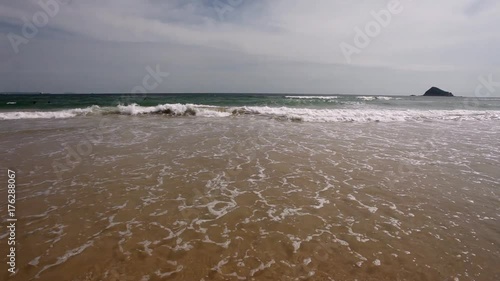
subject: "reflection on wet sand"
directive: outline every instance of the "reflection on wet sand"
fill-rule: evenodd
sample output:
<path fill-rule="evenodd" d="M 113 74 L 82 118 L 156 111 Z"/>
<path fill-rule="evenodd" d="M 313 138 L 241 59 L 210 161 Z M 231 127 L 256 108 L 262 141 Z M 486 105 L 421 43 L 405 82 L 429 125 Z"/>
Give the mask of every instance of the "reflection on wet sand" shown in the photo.
<path fill-rule="evenodd" d="M 11 123 L 12 133 L 0 137 L 0 144 L 7 149 L 1 157 L 18 172 L 19 271 L 11 280 L 367 280 L 498 280 L 500 275 L 497 264 L 500 257 L 499 197 L 500 129 L 496 123 L 334 123 L 326 124 L 281 122 L 264 118 L 249 118 L 242 122 L 239 117 L 222 119 L 170 118 L 151 116 L 125 119 L 119 116 L 110 116 L 101 138 L 92 148 L 91 153 L 74 162 L 74 167 L 64 172 L 59 181 L 51 163 L 66 163 L 67 152 L 63 147 L 76 147 L 84 136 L 92 133 L 100 119 L 96 117 L 53 121 L 43 127 L 35 121 L 22 125 Z M 2 231 L 2 246 L 7 237 Z"/>

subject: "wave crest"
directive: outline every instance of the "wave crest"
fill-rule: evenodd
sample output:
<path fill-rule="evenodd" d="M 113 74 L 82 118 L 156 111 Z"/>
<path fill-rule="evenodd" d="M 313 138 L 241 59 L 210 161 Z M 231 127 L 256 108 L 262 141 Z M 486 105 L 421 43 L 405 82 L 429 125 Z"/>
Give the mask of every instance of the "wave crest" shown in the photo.
<path fill-rule="evenodd" d="M 32 111 L 0 112 L 0 120 L 30 119 L 70 118 L 79 116 L 116 114 L 136 116 L 141 115 L 164 115 L 172 117 L 192 116 L 203 117 L 221 117 L 255 115 L 281 120 L 312 122 L 390 122 L 439 120 L 444 121 L 463 121 L 474 120 L 478 121 L 489 120 L 500 120 L 500 111 L 447 110 L 407 110 L 385 109 L 322 109 L 260 106 L 226 107 L 219 107 L 206 105 L 186 104 L 164 104 L 153 106 L 142 106 L 135 104 L 129 105 L 119 105 L 115 107 L 105 107 L 93 106 L 89 107 L 56 111 Z"/>
<path fill-rule="evenodd" d="M 313 99 L 326 100 L 337 99 L 340 97 L 336 96 L 285 96 L 285 98 L 290 99 Z"/>

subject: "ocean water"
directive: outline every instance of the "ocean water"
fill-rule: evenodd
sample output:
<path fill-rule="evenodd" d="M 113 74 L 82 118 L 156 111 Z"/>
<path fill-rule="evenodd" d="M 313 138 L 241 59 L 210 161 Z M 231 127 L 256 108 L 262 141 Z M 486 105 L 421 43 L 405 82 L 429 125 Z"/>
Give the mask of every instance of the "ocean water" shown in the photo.
<path fill-rule="evenodd" d="M 10 280 L 390 280 L 500 280 L 500 98 L 441 98 L 374 96 L 334 96 L 221 94 L 157 95 L 39 95 L 0 95 L 0 140 L 2 169 L 13 169 L 17 172 L 18 272 Z M 6 199 L 0 203 L 0 218 L 6 221 Z M 7 245 L 7 233 L 4 228 L 0 233 L 2 249 Z M 7 198 L 6 189 L 0 189 L 0 198 Z M 0 178 L 6 183 L 7 177 L 4 172 Z"/>
<path fill-rule="evenodd" d="M 188 94 L 122 95 L 118 94 L 58 95 L 43 94 L 33 95 L 5 95 L 0 95 L 0 119 L 65 118 L 81 116 L 118 114 L 127 115 L 160 114 L 173 116 L 192 115 L 211 117 L 227 117 L 237 115 L 259 115 L 295 121 L 327 122 L 344 121 L 398 121 L 441 120 L 497 120 L 500 109 L 500 98 L 454 98 L 383 96 L 358 96 L 340 95 L 334 96 L 242 94 Z"/>
<path fill-rule="evenodd" d="M 459 97 L 451 98 L 387 96 L 363 96 L 341 95 L 332 96 L 261 94 L 156 94 L 152 95 L 106 94 L 67 94 L 63 95 L 45 94 L 10 95 L 4 94 L 0 96 L 0 119 L 65 118 L 80 116 L 117 114 L 128 115 L 159 114 L 175 116 L 193 115 L 209 117 L 226 117 L 236 115 L 260 115 L 295 121 L 329 122 L 340 121 L 364 121 L 445 120 L 449 119 L 468 120 L 472 119 L 483 120 L 497 119 L 500 108 L 500 97 L 482 98 L 467 98 Z"/>

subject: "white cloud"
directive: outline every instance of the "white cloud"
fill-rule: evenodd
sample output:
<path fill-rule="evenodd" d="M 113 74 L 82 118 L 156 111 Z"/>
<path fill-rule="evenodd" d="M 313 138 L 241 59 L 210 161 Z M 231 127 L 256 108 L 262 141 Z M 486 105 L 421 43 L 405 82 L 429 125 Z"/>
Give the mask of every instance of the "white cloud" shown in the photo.
<path fill-rule="evenodd" d="M 45 42 L 43 46 L 57 45 L 58 40 L 72 40 L 81 44 L 91 44 L 97 48 L 118 42 L 123 50 L 123 61 L 132 60 L 125 50 L 134 53 L 133 48 L 150 44 L 165 44 L 164 52 L 159 48 L 154 48 L 156 54 L 147 54 L 162 59 L 183 57 L 186 65 L 192 65 L 194 73 L 197 62 L 215 69 L 221 65 L 234 64 L 237 73 L 226 73 L 233 77 L 239 74 L 241 79 L 252 70 L 243 65 L 248 61 L 258 61 L 263 69 L 281 69 L 285 66 L 309 69 L 311 77 L 323 77 L 329 70 L 334 74 L 344 67 L 343 73 L 350 73 L 353 68 L 362 73 L 375 69 L 388 74 L 396 70 L 408 72 L 409 76 L 401 78 L 405 81 L 427 77 L 426 72 L 441 76 L 445 84 L 452 85 L 450 80 L 453 72 L 469 78 L 470 84 L 479 75 L 498 71 L 500 62 L 494 55 L 500 44 L 500 34 L 496 31 L 500 23 L 500 3 L 492 0 L 442 0 L 438 2 L 429 0 L 412 1 L 402 0 L 403 12 L 393 16 L 391 22 L 360 54 L 353 57 L 353 65 L 348 65 L 338 45 L 342 42 L 353 43 L 355 26 L 362 28 L 373 19 L 370 12 L 376 12 L 386 7 L 390 0 L 361 1 L 333 0 L 306 1 L 302 0 L 246 1 L 229 13 L 225 21 L 219 21 L 210 1 L 163 1 L 103 0 L 82 1 L 74 0 L 51 20 L 47 30 L 62 31 L 72 36 L 52 39 L 40 36 L 34 40 Z M 37 8 L 36 2 L 12 1 L 0 5 L 0 23 L 17 24 L 21 15 L 31 16 Z M 287 76 L 270 72 L 272 88 L 289 90 Z M 375 81 L 363 74 L 367 84 L 378 89 L 397 87 L 402 88 L 406 84 L 402 81 L 393 85 Z M 328 89 L 328 82 L 323 87 L 310 82 L 311 92 Z M 201 53 L 191 55 L 175 46 L 184 46 Z M 253 91 L 251 84 L 242 83 L 243 91 Z M 331 84 L 332 91 L 347 87 Z M 346 77 L 344 83 L 356 81 L 356 77 Z M 217 61 L 209 59 L 215 54 L 220 54 Z M 219 85 L 211 88 L 237 88 Z M 353 85 L 353 91 L 357 91 L 358 85 Z M 295 80 L 302 78 L 291 75 Z M 189 83 L 186 77 L 180 79 Z M 264 79 L 257 75 L 255 79 Z M 36 59 L 29 64 L 36 64 Z M 304 72 L 298 69 L 295 73 Z"/>

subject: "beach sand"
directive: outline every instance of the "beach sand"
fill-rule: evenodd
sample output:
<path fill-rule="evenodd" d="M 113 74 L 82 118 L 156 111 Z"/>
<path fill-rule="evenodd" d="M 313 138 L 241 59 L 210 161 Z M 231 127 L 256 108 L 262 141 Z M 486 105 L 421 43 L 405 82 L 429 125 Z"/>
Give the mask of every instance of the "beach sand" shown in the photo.
<path fill-rule="evenodd" d="M 0 138 L 2 166 L 17 172 L 17 266 L 19 270 L 10 280 L 391 280 L 500 280 L 500 200 L 500 125 L 496 122 L 462 122 L 312 123 L 280 121 L 258 116 L 250 117 L 212 118 L 110 115 L 63 119 L 3 121 Z M 0 232 L 1 249 L 6 249 L 6 229 Z M 6 220 L 6 205 L 2 202 L 0 215 Z M 7 272 L 1 272 L 2 280 L 8 280 Z M 6 191 L 1 189 L 0 198 L 6 198 Z M 2 254 L 2 263 L 6 264 L 6 256 Z"/>

